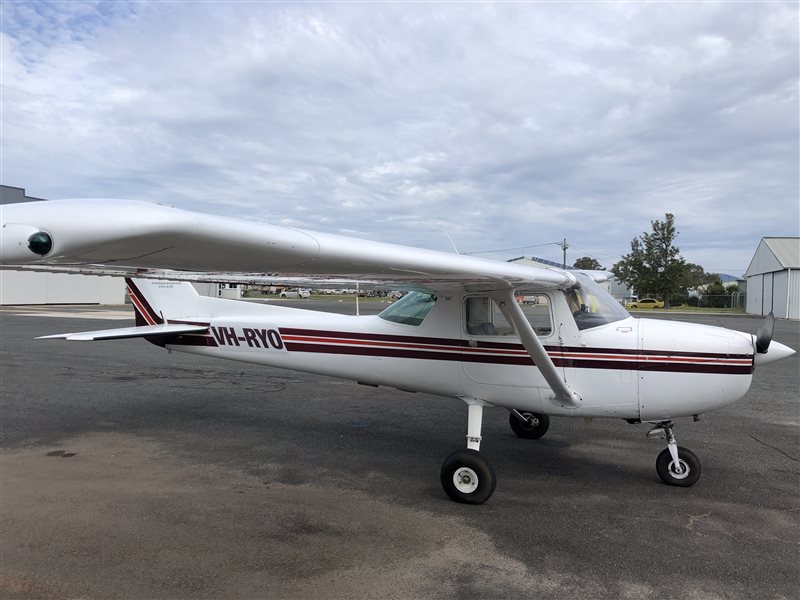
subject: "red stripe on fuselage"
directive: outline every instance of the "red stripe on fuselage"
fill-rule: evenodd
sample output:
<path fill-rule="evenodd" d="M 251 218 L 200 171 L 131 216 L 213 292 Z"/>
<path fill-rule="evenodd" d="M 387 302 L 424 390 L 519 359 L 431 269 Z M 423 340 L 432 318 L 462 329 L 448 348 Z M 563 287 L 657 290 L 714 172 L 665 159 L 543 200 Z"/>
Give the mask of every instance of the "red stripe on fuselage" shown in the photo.
<path fill-rule="evenodd" d="M 384 356 L 390 357 L 489 363 L 509 365 L 534 365 L 527 352 L 521 345 L 489 342 L 478 342 L 478 346 L 468 346 L 467 340 L 343 332 L 280 328 L 288 351 L 335 354 Z M 744 374 L 752 373 L 752 356 L 705 353 L 635 350 L 627 349 L 557 347 L 547 346 L 547 350 L 556 366 L 575 368 Z"/>
<path fill-rule="evenodd" d="M 467 340 L 346 332 L 340 332 L 287 328 L 279 328 L 287 351 L 335 355 L 377 356 L 392 358 L 404 358 L 504 365 L 533 366 L 532 360 L 522 345 L 480 342 L 478 346 L 469 346 Z M 676 352 L 602 348 L 583 348 L 547 346 L 546 349 L 557 367 L 567 368 L 631 370 L 723 374 L 752 374 L 752 356 L 704 353 Z M 167 343 L 174 345 L 217 346 L 212 336 L 181 335 Z"/>

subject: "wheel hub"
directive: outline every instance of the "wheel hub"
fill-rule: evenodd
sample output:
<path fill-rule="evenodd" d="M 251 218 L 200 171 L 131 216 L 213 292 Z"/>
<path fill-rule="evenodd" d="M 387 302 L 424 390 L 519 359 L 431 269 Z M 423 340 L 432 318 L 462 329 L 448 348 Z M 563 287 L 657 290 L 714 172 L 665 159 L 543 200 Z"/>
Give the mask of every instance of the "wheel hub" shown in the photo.
<path fill-rule="evenodd" d="M 685 479 L 689 474 L 690 469 L 688 465 L 685 461 L 681 459 L 677 465 L 673 460 L 669 465 L 669 471 L 672 476 L 676 479 Z"/>
<path fill-rule="evenodd" d="M 467 467 L 461 467 L 455 471 L 453 478 L 453 482 L 457 490 L 462 493 L 468 494 L 474 492 L 478 486 L 478 477 L 475 471 Z"/>

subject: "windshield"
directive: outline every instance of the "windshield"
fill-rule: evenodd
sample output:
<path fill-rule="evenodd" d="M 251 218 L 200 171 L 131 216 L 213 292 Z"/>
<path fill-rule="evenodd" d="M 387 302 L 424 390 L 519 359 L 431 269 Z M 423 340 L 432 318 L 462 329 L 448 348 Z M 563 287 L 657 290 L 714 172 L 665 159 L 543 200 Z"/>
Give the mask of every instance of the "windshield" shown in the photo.
<path fill-rule="evenodd" d="M 425 317 L 433 307 L 437 299 L 435 295 L 422 292 L 413 292 L 408 294 L 387 308 L 378 315 L 385 320 L 399 323 L 416 326 L 420 325 Z"/>
<path fill-rule="evenodd" d="M 630 316 L 620 303 L 615 300 L 608 292 L 596 283 L 587 274 L 575 273 L 579 283 L 565 291 L 568 302 L 577 326 L 581 330 L 587 329 L 626 319 Z"/>

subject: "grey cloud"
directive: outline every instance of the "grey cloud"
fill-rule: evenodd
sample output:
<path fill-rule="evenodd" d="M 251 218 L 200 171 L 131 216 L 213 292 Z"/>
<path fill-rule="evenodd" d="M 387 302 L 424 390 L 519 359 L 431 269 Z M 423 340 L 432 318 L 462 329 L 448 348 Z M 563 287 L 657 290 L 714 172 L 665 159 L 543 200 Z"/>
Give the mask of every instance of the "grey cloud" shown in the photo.
<path fill-rule="evenodd" d="M 137 197 L 220 213 L 444 249 L 450 247 L 436 219 L 440 217 L 462 249 L 521 246 L 568 238 L 577 246 L 594 250 L 605 265 L 628 250 L 628 242 L 666 212 L 675 212 L 686 257 L 713 269 L 718 259 L 744 270 L 761 235 L 798 234 L 797 5 L 792 3 L 700 4 L 419 5 L 110 3 L 69 3 L 3 7 L 4 183 L 27 186 L 33 195 Z"/>

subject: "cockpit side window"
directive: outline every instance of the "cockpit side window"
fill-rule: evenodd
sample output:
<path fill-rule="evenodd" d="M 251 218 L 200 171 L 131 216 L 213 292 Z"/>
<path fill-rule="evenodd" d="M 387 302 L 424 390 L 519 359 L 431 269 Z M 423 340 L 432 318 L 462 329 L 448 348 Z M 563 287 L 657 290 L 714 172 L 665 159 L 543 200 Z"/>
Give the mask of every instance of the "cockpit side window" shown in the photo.
<path fill-rule="evenodd" d="M 465 299 L 465 332 L 471 336 L 509 336 L 516 335 L 514 328 L 505 318 L 496 303 L 487 296 L 470 296 Z M 538 336 L 545 337 L 553 332 L 549 297 L 545 295 L 530 295 L 517 297 L 523 312 Z"/>
<path fill-rule="evenodd" d="M 622 320 L 630 317 L 626 310 L 612 296 L 585 274 L 577 274 L 578 283 L 564 292 L 575 322 L 579 330 L 589 329 Z"/>

